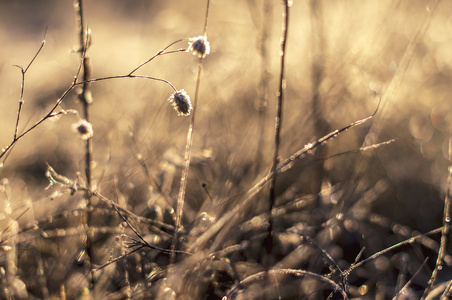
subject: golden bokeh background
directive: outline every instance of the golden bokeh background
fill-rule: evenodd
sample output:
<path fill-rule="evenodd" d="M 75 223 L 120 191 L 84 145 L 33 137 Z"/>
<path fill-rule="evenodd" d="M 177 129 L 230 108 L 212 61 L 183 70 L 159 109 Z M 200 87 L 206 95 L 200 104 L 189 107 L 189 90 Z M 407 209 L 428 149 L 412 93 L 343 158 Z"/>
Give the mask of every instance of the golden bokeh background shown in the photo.
<path fill-rule="evenodd" d="M 280 156 L 284 159 L 308 143 L 331 131 L 373 114 L 381 100 L 376 116 L 369 124 L 350 130 L 326 144 L 323 157 L 361 148 L 367 135 L 375 143 L 396 139 L 393 143 L 365 153 L 344 154 L 326 160 L 329 183 L 339 189 L 346 187 L 351 178 L 358 182 L 355 192 L 349 196 L 359 198 L 373 190 L 376 196 L 367 202 L 367 208 L 422 233 L 441 226 L 448 165 L 452 86 L 452 2 L 442 1 L 435 7 L 435 1 L 318 1 L 318 6 L 309 1 L 294 1 L 291 9 L 285 72 L 286 79 Z M 245 192 L 270 169 L 273 150 L 273 131 L 280 65 L 280 44 L 283 7 L 279 1 L 239 0 L 211 0 L 207 33 L 212 52 L 204 60 L 193 147 L 194 157 L 187 193 L 187 222 L 193 221 L 198 213 L 209 209 L 201 183 L 206 182 L 211 196 L 222 201 Z M 139 79 L 113 79 L 92 84 L 93 103 L 89 108 L 94 131 L 94 182 L 100 191 L 111 197 L 122 197 L 133 207 L 147 206 L 149 196 L 148 183 L 136 155 L 141 155 L 155 180 L 161 183 L 168 172 L 175 175 L 168 192 L 175 205 L 189 122 L 189 117 L 178 117 L 167 101 L 173 90 L 162 82 Z M 0 1 L 0 144 L 5 148 L 13 138 L 21 85 L 21 71 L 13 65 L 28 66 L 45 36 L 46 44 L 25 75 L 24 105 L 20 118 L 19 133 L 42 118 L 71 83 L 79 67 L 78 38 L 75 14 L 72 1 L 16 1 Z M 92 43 L 87 53 L 91 61 L 93 78 L 126 74 L 175 40 L 202 35 L 206 2 L 197 0 L 139 1 L 85 1 L 85 23 L 91 31 Z M 66 115 L 54 120 L 48 120 L 19 141 L 8 156 L 0 175 L 8 187 L 7 198 L 11 199 L 12 217 L 17 218 L 33 202 L 36 215 L 24 214 L 19 221 L 23 224 L 79 206 L 79 202 L 68 196 L 49 201 L 54 189 L 44 190 L 48 184 L 45 174 L 47 163 L 62 175 L 75 179 L 84 170 L 84 143 L 70 127 L 79 120 L 76 115 Z M 183 52 L 158 57 L 137 73 L 169 80 L 178 90 L 184 89 L 194 98 L 198 58 Z M 279 180 L 281 192 L 295 180 L 301 180 L 298 193 L 310 195 L 315 189 L 309 180 L 313 165 L 301 163 Z M 61 109 L 82 110 L 72 91 L 63 101 Z M 268 75 L 265 87 L 266 109 L 262 109 L 262 74 Z M 313 98 L 317 93 L 319 112 L 313 112 Z M 186 48 L 187 42 L 180 42 L 171 49 Z M 325 128 L 317 128 L 315 120 L 323 120 Z M 264 2 L 269 5 L 265 13 Z"/>

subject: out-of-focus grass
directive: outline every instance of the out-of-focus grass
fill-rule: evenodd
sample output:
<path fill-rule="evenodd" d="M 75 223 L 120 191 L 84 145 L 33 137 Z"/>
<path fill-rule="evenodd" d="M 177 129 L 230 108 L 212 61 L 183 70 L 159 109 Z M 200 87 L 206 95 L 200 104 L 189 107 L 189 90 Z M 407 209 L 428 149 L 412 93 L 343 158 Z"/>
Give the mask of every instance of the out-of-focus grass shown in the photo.
<path fill-rule="evenodd" d="M 363 203 L 365 213 L 376 212 L 421 233 L 441 226 L 442 210 L 448 163 L 447 150 L 450 118 L 450 89 L 452 62 L 452 5 L 444 0 L 433 14 L 429 28 L 412 55 L 410 68 L 402 72 L 402 83 L 382 106 L 372 124 L 376 142 L 396 138 L 396 142 L 371 153 L 342 155 L 327 161 L 329 178 L 336 190 L 352 191 L 345 196 L 360 201 L 375 187 L 376 198 Z M 261 69 L 259 47 L 262 19 L 262 2 L 251 1 L 212 1 L 208 30 L 212 51 L 204 62 L 194 143 L 195 156 L 189 179 L 184 222 L 188 228 L 203 211 L 217 219 L 224 211 L 218 207 L 228 208 L 260 178 L 269 170 L 272 150 L 272 133 L 278 72 L 281 8 L 277 0 L 272 4 L 271 31 L 267 41 L 269 62 L 265 67 L 271 73 L 264 145 L 258 150 L 259 116 L 257 109 Z M 157 183 L 174 172 L 175 179 L 169 183 L 168 198 L 175 207 L 189 118 L 178 118 L 166 100 L 173 90 L 162 83 L 137 79 L 117 79 L 92 84 L 94 103 L 91 107 L 91 118 L 94 128 L 94 181 L 99 191 L 109 197 L 122 200 L 139 215 L 147 213 L 154 203 L 147 179 L 136 158 L 139 152 Z M 323 35 L 323 79 L 319 87 L 323 115 L 332 130 L 372 114 L 394 77 L 407 47 L 419 30 L 429 4 L 425 1 L 410 2 L 378 1 L 323 2 Z M 25 76 L 25 103 L 20 125 L 21 130 L 40 119 L 71 82 L 78 68 L 79 56 L 71 52 L 78 43 L 72 1 L 2 1 L 0 5 L 0 121 L 0 143 L 6 146 L 12 138 L 20 91 L 20 72 L 13 64 L 26 65 L 37 50 L 47 26 L 46 46 Z M 85 17 L 93 39 L 89 52 L 93 67 L 93 78 L 126 74 L 168 44 L 178 39 L 200 35 L 204 21 L 204 1 L 134 1 L 133 5 L 120 1 L 98 1 L 85 3 Z M 6 161 L 0 177 L 8 179 L 13 218 L 17 218 L 33 202 L 35 217 L 28 212 L 19 219 L 21 225 L 79 206 L 79 198 L 67 196 L 50 201 L 45 172 L 47 162 L 59 173 L 71 178 L 83 170 L 84 143 L 71 131 L 71 124 L 78 120 L 73 116 L 64 116 L 57 120 L 48 121 L 18 143 Z M 287 88 L 283 115 L 281 157 L 285 158 L 307 143 L 316 139 L 311 108 L 311 67 L 313 63 L 310 4 L 294 1 L 289 32 L 286 76 Z M 161 56 L 138 73 L 166 79 L 178 88 L 194 93 L 197 59 L 185 53 Z M 301 163 L 277 180 L 279 195 L 293 186 L 295 198 L 312 193 L 311 171 L 314 164 Z M 370 127 L 366 125 L 344 134 L 327 145 L 329 155 L 359 148 Z M 346 234 L 327 248 L 338 253 L 338 261 L 352 263 L 363 243 Z M 367 248 L 365 254 L 370 255 L 397 242 L 393 235 L 367 228 L 361 237 L 376 248 Z M 44 267 L 50 270 L 61 270 L 75 258 L 73 253 Z M 327 211 L 311 206 L 300 217 L 317 216 L 328 219 Z M 62 108 L 79 109 L 75 94 L 63 100 Z M 263 213 L 265 193 L 256 200 L 255 213 Z M 99 263 L 107 261 L 110 244 L 105 243 Z M 255 170 L 257 150 L 263 151 L 263 164 Z M 62 241 L 42 245 L 52 254 Z M 252 248 L 245 255 L 251 261 L 258 260 Z M 294 222 L 288 217 L 280 222 L 281 228 Z M 76 219 L 73 225 L 55 223 L 56 227 L 65 228 L 78 225 Z M 365 161 L 365 172 L 357 172 L 360 161 Z M 66 240 L 72 245 L 77 245 L 78 239 L 68 236 Z M 27 268 L 27 259 L 22 257 L 21 268 Z M 202 187 L 206 183 L 212 202 Z M 57 293 L 57 285 L 49 288 L 52 293 Z M 65 271 L 67 283 L 72 274 Z M 171 221 L 166 210 L 164 221 Z M 158 261 L 148 258 L 150 266 Z M 357 228 L 345 226 L 352 233 Z M 347 186 L 355 181 L 356 189 Z M 44 248 L 41 255 L 47 261 Z"/>

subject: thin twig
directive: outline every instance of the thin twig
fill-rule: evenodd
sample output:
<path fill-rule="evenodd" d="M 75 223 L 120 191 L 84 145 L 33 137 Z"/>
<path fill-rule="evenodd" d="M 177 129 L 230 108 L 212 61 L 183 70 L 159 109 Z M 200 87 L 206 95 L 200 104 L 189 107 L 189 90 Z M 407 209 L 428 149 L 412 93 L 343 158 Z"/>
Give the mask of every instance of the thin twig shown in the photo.
<path fill-rule="evenodd" d="M 174 236 L 172 245 L 172 249 L 175 250 L 177 242 L 182 220 L 184 203 L 185 201 L 185 195 L 191 159 L 191 152 L 193 139 L 193 135 L 195 124 L 195 119 L 197 108 L 197 103 L 198 99 L 201 76 L 203 61 L 203 56 L 201 55 L 198 61 L 198 71 L 194 98 L 193 103 L 193 110 L 191 115 L 191 119 L 187 135 L 187 139 L 186 143 L 184 159 L 184 167 L 181 178 L 180 185 L 177 202 L 176 215 L 176 222 Z M 207 26 L 208 16 L 209 10 L 210 0 L 207 0 L 207 4 L 205 20 L 204 31 L 204 37 L 207 33 Z M 171 255 L 171 262 L 174 263 L 175 259 L 175 255 Z"/>
<path fill-rule="evenodd" d="M 142 241 L 140 242 L 135 241 L 134 245 L 141 245 L 141 244 L 149 248 L 157 250 L 161 252 L 167 253 L 171 253 L 171 250 L 164 249 L 156 246 L 154 246 L 148 243 L 144 238 L 138 231 L 120 211 L 118 206 L 112 202 L 110 202 L 110 203 L 121 218 L 135 234 Z M 191 253 L 184 251 L 176 251 L 177 253 L 190 254 L 192 254 Z"/>
<path fill-rule="evenodd" d="M 1 153 L 0 154 L 0 159 L 4 157 L 5 155 L 9 153 L 18 141 L 41 124 L 48 119 L 58 116 L 62 114 L 67 114 L 67 111 L 55 112 L 56 108 L 60 105 L 62 101 L 69 93 L 74 88 L 74 84 L 72 84 L 63 94 L 57 101 L 57 102 L 50 110 L 47 114 L 33 125 L 27 129 L 22 133 L 17 135 L 17 136 L 9 145 L 2 149 Z"/>
<path fill-rule="evenodd" d="M 209 13 L 210 9 L 209 10 L 210 4 L 210 0 L 207 0 L 206 10 L 205 19 L 204 27 L 203 31 L 203 35 L 206 36 L 207 36 L 208 20 Z"/>
<path fill-rule="evenodd" d="M 141 241 L 141 242 L 134 239 L 131 240 L 135 241 L 129 246 L 132 247 L 139 246 L 137 248 L 123 255 L 122 255 L 115 259 L 111 260 L 104 264 L 99 266 L 94 266 L 93 269 L 99 270 L 104 268 L 109 265 L 127 257 L 128 256 L 141 249 L 146 247 L 160 252 L 165 253 L 172 255 L 175 253 L 190 255 L 191 253 L 184 251 L 175 250 L 175 251 L 158 247 L 150 244 L 146 241 L 142 235 L 130 222 L 122 213 L 120 210 L 121 208 L 111 201 L 109 201 L 110 205 L 113 207 L 116 212 L 120 217 L 135 234 Z"/>
<path fill-rule="evenodd" d="M 346 292 L 335 282 L 327 277 L 323 276 L 323 275 L 299 269 L 279 269 L 277 270 L 270 270 L 267 272 L 274 276 L 279 275 L 293 275 L 301 277 L 302 276 L 306 276 L 313 277 L 328 284 L 334 288 L 334 292 L 338 292 L 342 295 L 343 299 L 348 299 Z M 267 271 L 263 271 L 251 275 L 242 280 L 237 284 L 232 287 L 225 297 L 229 300 L 229 297 L 233 298 L 239 292 L 239 288 L 243 288 L 255 282 L 263 280 L 266 276 Z"/>
<path fill-rule="evenodd" d="M 80 48 L 79 49 L 81 60 L 79 72 L 82 72 L 83 83 L 82 88 L 78 95 L 79 100 L 82 104 L 83 110 L 83 117 L 86 122 L 90 122 L 89 111 L 89 106 L 92 102 L 90 91 L 89 92 L 90 83 L 88 82 L 91 78 L 91 68 L 89 59 L 86 55 L 89 45 L 89 36 L 86 31 L 84 26 L 83 5 L 83 0 L 77 0 L 74 2 L 74 6 L 76 13 L 76 20 L 78 28 Z M 91 200 L 92 196 L 92 171 L 93 151 L 92 138 L 87 138 L 85 144 L 85 177 L 87 188 L 85 194 L 86 206 L 86 210 L 82 219 L 83 225 L 85 229 L 85 247 L 90 276 L 90 291 L 94 292 L 95 288 L 95 284 L 93 268 L 93 256 L 94 254 L 92 232 L 91 226 L 92 220 L 92 211 L 91 213 L 92 204 Z"/>
<path fill-rule="evenodd" d="M 28 70 L 39 54 L 43 48 L 46 42 L 46 39 L 47 29 L 46 27 L 43 40 L 38 50 L 28 65 L 25 69 L 21 66 L 15 65 L 21 70 L 22 76 L 21 88 L 19 104 L 16 122 L 15 130 L 13 139 L 14 141 L 17 137 L 18 131 L 20 118 L 22 107 L 24 103 L 24 97 L 25 79 L 25 75 Z"/>
<path fill-rule="evenodd" d="M 167 84 L 175 91 L 177 91 L 175 87 L 168 81 L 164 79 L 149 76 L 145 75 L 134 75 L 129 74 L 125 75 L 119 75 L 102 77 L 88 80 L 89 81 L 84 81 L 78 82 L 74 84 L 76 86 L 83 85 L 83 84 L 95 82 L 109 80 L 114 79 L 133 78 L 139 78 L 152 80 L 159 81 L 163 82 Z"/>
<path fill-rule="evenodd" d="M 340 273 L 342 273 L 342 270 L 330 254 L 323 248 L 313 239 L 310 237 L 306 235 L 303 235 L 302 238 L 306 239 L 306 240 L 320 250 L 323 255 L 324 256 L 328 259 L 327 260 L 331 262 L 331 264 L 329 264 L 330 269 L 334 268 L 334 269 Z"/>
<path fill-rule="evenodd" d="M 397 300 L 402 293 L 410 286 L 414 279 L 415 278 L 419 275 L 422 269 L 426 264 L 428 261 L 428 257 L 427 257 L 422 264 L 411 278 L 411 279 L 407 281 L 407 282 L 397 293 L 393 298 L 393 300 Z"/>
<path fill-rule="evenodd" d="M 16 122 L 12 141 L 9 146 L 3 149 L 0 154 L 0 160 L 4 157 L 3 161 L 0 165 L 2 168 L 8 156 L 9 151 L 14 147 L 14 145 L 20 137 L 18 137 L 20 119 L 23 105 L 25 101 L 24 102 L 25 81 L 25 77 L 26 73 L 42 50 L 46 42 L 46 38 L 47 28 L 46 28 L 43 39 L 39 48 L 25 69 L 20 65 L 13 65 L 20 69 L 22 78 L 21 83 L 21 88 L 19 100 L 19 104 L 17 114 Z"/>
<path fill-rule="evenodd" d="M 110 260 L 106 263 L 101 265 L 94 265 L 93 268 L 95 270 L 99 270 L 103 269 L 111 264 L 121 260 L 134 253 L 144 248 L 146 246 L 142 245 L 141 246 L 135 249 L 116 258 Z"/>
<path fill-rule="evenodd" d="M 452 125 L 450 129 L 449 144 L 449 173 L 447 181 L 447 190 L 445 198 L 443 217 L 443 225 L 441 235 L 440 246 L 434 270 L 433 271 L 427 287 L 423 295 L 423 299 L 426 297 L 434 285 L 438 275 L 438 272 L 442 269 L 443 259 L 447 254 L 446 250 L 451 223 L 451 214 L 452 188 Z"/>
<path fill-rule="evenodd" d="M 162 55 L 167 54 L 178 52 L 184 52 L 187 50 L 185 49 L 181 49 L 165 52 L 168 48 L 177 43 L 183 41 L 187 39 L 180 39 L 171 43 L 167 46 L 161 50 L 157 52 L 154 56 L 142 63 L 130 72 L 128 75 L 132 75 L 134 73 L 139 69 L 150 62 L 158 56 Z"/>
<path fill-rule="evenodd" d="M 352 265 L 346 270 L 341 274 L 346 278 L 349 276 L 352 271 L 366 263 L 392 250 L 402 246 L 405 245 L 411 244 L 418 240 L 418 239 L 422 239 L 425 236 L 434 234 L 438 233 L 442 231 L 442 227 L 433 230 L 426 233 L 415 236 L 398 243 L 382 250 L 378 252 L 363 260 Z"/>
<path fill-rule="evenodd" d="M 289 18 L 289 0 L 284 1 L 285 10 L 283 14 L 283 19 L 281 47 L 281 62 L 280 71 L 279 88 L 277 106 L 277 110 L 275 120 L 275 133 L 273 163 L 271 170 L 272 172 L 276 170 L 279 160 L 279 153 L 281 133 L 282 117 L 283 104 L 284 92 L 286 84 L 285 79 L 285 69 L 286 49 L 288 32 Z M 276 198 L 275 194 L 276 174 L 272 178 L 270 182 L 268 216 L 269 223 L 267 231 L 267 237 L 263 240 L 266 251 L 265 267 L 267 271 L 270 269 L 270 259 L 273 248 L 273 226 L 272 211 L 275 204 Z"/>

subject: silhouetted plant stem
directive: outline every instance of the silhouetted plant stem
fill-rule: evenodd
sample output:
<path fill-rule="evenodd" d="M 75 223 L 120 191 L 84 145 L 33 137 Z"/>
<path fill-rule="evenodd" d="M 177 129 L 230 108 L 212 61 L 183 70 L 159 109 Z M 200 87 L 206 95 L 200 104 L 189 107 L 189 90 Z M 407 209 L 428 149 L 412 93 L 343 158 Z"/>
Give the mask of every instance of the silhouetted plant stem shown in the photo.
<path fill-rule="evenodd" d="M 13 147 L 16 142 L 22 137 L 22 134 L 19 134 L 19 126 L 22 109 L 25 102 L 24 98 L 25 84 L 25 76 L 28 70 L 35 60 L 43 48 L 46 42 L 46 39 L 47 27 L 45 32 L 44 37 L 38 50 L 32 59 L 29 63 L 25 69 L 22 65 L 14 65 L 20 69 L 22 77 L 21 84 L 21 88 L 18 108 L 16 122 L 14 132 L 13 139 L 9 146 L 3 149 L 0 153 L 0 159 L 3 158 L 3 160 L 0 164 L 0 169 L 2 168 L 10 152 L 9 152 Z"/>
<path fill-rule="evenodd" d="M 78 97 L 82 105 L 83 111 L 83 117 L 85 121 L 90 122 L 89 113 L 89 106 L 92 102 L 90 91 L 89 91 L 91 75 L 91 70 L 89 58 L 85 55 L 89 46 L 89 35 L 84 27 L 83 8 L 83 0 L 76 0 L 74 7 L 76 11 L 78 31 L 79 32 L 80 44 L 79 52 L 81 56 L 81 69 L 83 81 L 82 87 Z M 93 257 L 93 248 L 92 233 L 90 228 L 91 224 L 91 217 L 92 205 L 91 201 L 92 179 L 92 138 L 87 138 L 85 145 L 85 175 L 87 190 L 85 193 L 86 205 L 86 211 L 83 220 L 83 224 L 85 228 L 86 237 L 85 238 L 87 259 L 87 263 L 90 273 L 90 290 L 94 291 Z"/>
<path fill-rule="evenodd" d="M 82 104 L 83 114 L 83 118 L 88 122 L 90 122 L 89 113 L 89 106 L 92 102 L 91 96 L 89 91 L 91 75 L 91 70 L 89 57 L 86 56 L 86 52 L 88 48 L 89 44 L 89 37 L 84 27 L 83 10 L 83 0 L 77 0 L 74 6 L 76 10 L 77 14 L 78 29 L 79 33 L 80 41 L 80 46 L 79 51 L 81 55 L 82 63 L 82 75 L 83 81 L 81 90 L 78 97 Z M 85 164 L 85 173 L 87 184 L 88 189 L 91 189 L 91 184 L 92 178 L 91 174 L 92 156 L 92 143 L 91 139 L 86 139 Z"/>
<path fill-rule="evenodd" d="M 443 225 L 441 235 L 440 246 L 434 270 L 433 271 L 427 287 L 423 295 L 424 300 L 428 295 L 435 283 L 439 272 L 442 270 L 443 260 L 447 253 L 446 251 L 448 239 L 451 223 L 451 212 L 450 210 L 452 198 L 452 126 L 450 127 L 449 146 L 449 166 L 448 170 L 449 172 L 447 182 L 447 189 L 445 199 L 443 217 Z M 446 299 L 451 295 L 446 291 L 447 295 L 443 295 Z"/>
<path fill-rule="evenodd" d="M 22 75 L 21 88 L 19 104 L 16 122 L 15 130 L 13 140 L 16 140 L 18 136 L 19 125 L 20 117 L 23 105 L 25 101 L 24 100 L 25 79 L 25 75 L 28 70 L 39 54 L 43 48 L 46 42 L 46 38 L 47 28 L 42 43 L 35 55 L 25 69 L 21 66 L 17 66 L 21 71 Z"/>
<path fill-rule="evenodd" d="M 184 163 L 184 167 L 182 173 L 180 185 L 177 202 L 176 215 L 176 224 L 172 243 L 172 247 L 171 264 L 175 263 L 175 258 L 177 243 L 179 236 L 179 232 L 181 229 L 181 225 L 183 214 L 183 210 L 185 199 L 185 195 L 188 177 L 191 158 L 191 154 L 193 139 L 193 134 L 195 126 L 195 119 L 197 108 L 197 103 L 198 99 L 203 60 L 203 57 L 201 56 L 198 61 L 198 71 L 195 91 L 195 95 L 193 101 L 193 110 L 192 110 L 190 123 L 187 135 L 187 139 L 185 148 Z M 205 37 L 207 34 L 207 25 L 210 1 L 211 0 L 207 0 L 207 4 L 203 34 Z"/>
<path fill-rule="evenodd" d="M 286 82 L 285 81 L 285 68 L 286 48 L 288 32 L 289 18 L 289 0 L 285 0 L 284 3 L 285 8 L 283 16 L 284 20 L 282 30 L 283 30 L 281 42 L 281 51 L 280 49 L 281 61 L 278 98 L 277 105 L 277 110 L 275 120 L 275 145 L 273 158 L 273 162 L 271 170 L 272 174 L 276 170 L 279 162 L 279 151 L 282 119 L 283 99 Z M 273 249 L 273 226 L 272 211 L 276 201 L 275 188 L 276 176 L 273 176 L 270 183 L 268 215 L 269 225 L 268 223 L 267 235 L 264 241 L 264 245 L 266 250 L 265 267 L 266 273 L 270 270 L 270 260 Z M 268 274 L 267 275 L 266 275 L 268 280 Z"/>

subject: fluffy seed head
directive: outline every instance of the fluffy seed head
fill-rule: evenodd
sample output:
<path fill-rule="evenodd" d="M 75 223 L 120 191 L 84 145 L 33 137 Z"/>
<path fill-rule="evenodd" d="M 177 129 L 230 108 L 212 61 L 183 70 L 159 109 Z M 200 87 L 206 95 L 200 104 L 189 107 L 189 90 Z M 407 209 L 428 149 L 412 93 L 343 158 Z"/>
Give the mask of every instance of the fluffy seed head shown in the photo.
<path fill-rule="evenodd" d="M 176 91 L 173 95 L 172 94 L 168 100 L 177 112 L 179 116 L 188 116 L 190 113 L 192 109 L 192 104 L 191 104 L 189 95 L 182 89 L 183 90 Z"/>
<path fill-rule="evenodd" d="M 206 36 L 200 36 L 192 38 L 189 41 L 189 47 L 188 51 L 192 51 L 193 55 L 197 55 L 198 57 L 203 58 L 210 53 L 210 45 L 208 41 Z"/>
<path fill-rule="evenodd" d="M 72 125 L 74 131 L 79 134 L 79 135 L 82 139 L 86 140 L 92 137 L 93 135 L 93 129 L 91 123 L 90 123 L 85 120 L 81 120 L 81 121 Z"/>

